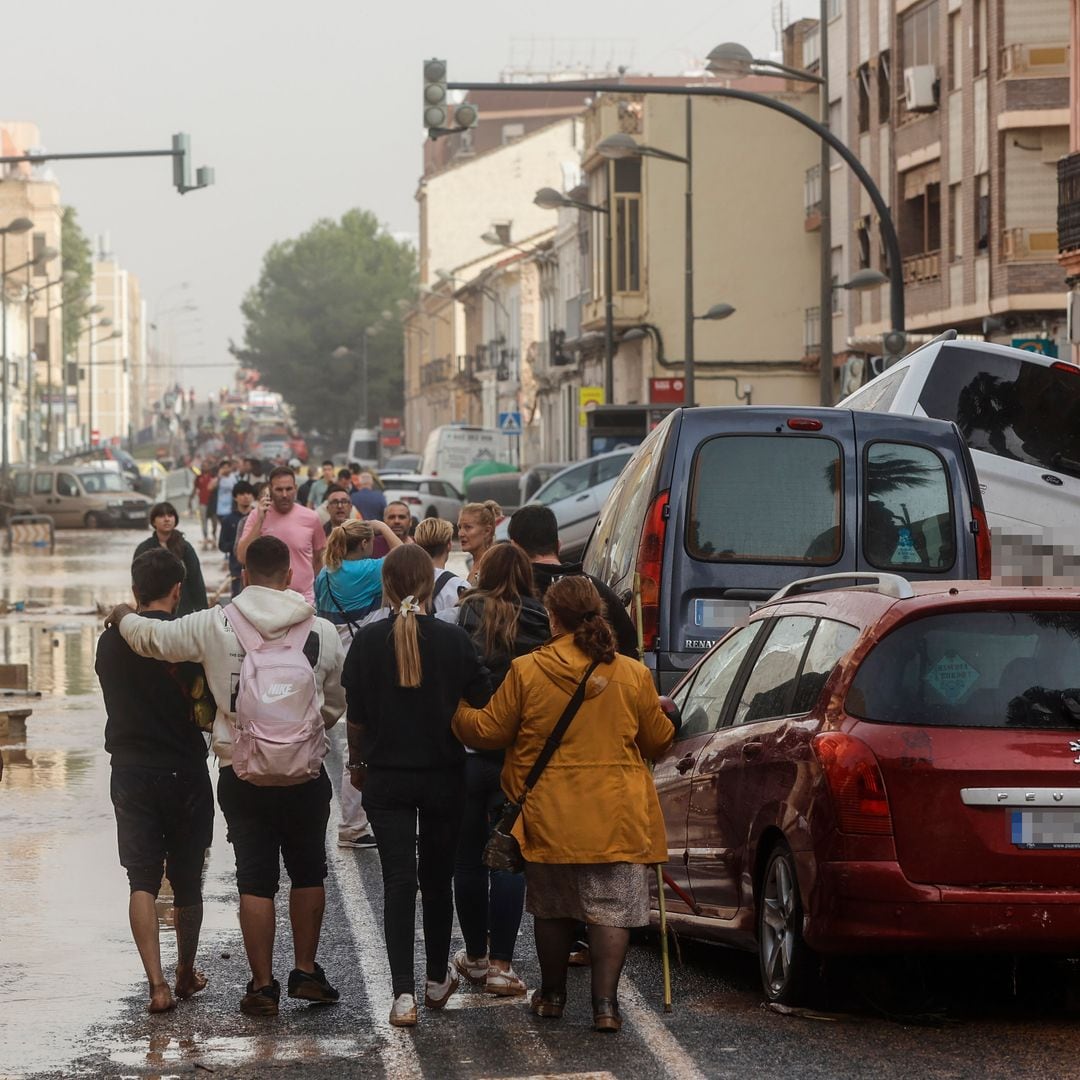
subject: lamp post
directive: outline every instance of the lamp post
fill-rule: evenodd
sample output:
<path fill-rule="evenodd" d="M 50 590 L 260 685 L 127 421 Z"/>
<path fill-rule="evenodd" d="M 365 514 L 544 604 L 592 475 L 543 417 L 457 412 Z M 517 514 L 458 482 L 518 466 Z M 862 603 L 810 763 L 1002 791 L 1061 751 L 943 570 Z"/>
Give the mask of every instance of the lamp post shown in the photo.
<path fill-rule="evenodd" d="M 104 317 L 95 322 L 88 322 L 88 417 L 87 440 L 90 447 L 94 447 L 95 413 L 95 383 L 94 346 L 98 343 L 93 336 L 93 331 L 98 328 L 108 328 L 112 326 L 112 318 Z M 101 310 L 105 309 L 100 305 L 94 305 Z"/>
<path fill-rule="evenodd" d="M 372 325 L 364 328 L 360 335 L 360 349 L 358 354 L 350 347 L 343 345 L 339 346 L 332 351 L 331 356 L 336 359 L 343 359 L 350 355 L 358 355 L 360 362 L 360 382 L 361 392 L 360 409 L 361 427 L 367 429 L 369 425 L 368 364 L 368 338 L 378 330 L 376 326 Z"/>
<path fill-rule="evenodd" d="M 60 363 L 61 419 L 60 437 L 56 439 L 56 449 L 60 449 L 62 443 L 63 449 L 68 449 L 69 442 L 68 411 L 68 362 L 66 352 L 62 346 L 60 352 Z M 61 310 L 75 303 L 84 304 L 89 293 L 80 292 L 57 304 L 47 306 L 46 317 L 54 311 Z M 73 281 L 78 276 L 76 271 L 64 271 L 62 281 Z M 52 411 L 49 411 L 50 444 L 52 441 Z M 51 351 L 50 353 L 50 379 L 51 377 Z"/>
<path fill-rule="evenodd" d="M 6 280 L 8 274 L 6 248 L 8 235 L 17 235 L 25 233 L 33 228 L 33 222 L 24 216 L 13 220 L 6 226 L 0 229 L 0 337 L 2 337 L 2 425 L 2 435 L 2 453 L 0 453 L 0 471 L 3 481 L 7 479 L 10 465 L 9 428 L 9 382 Z"/>
<path fill-rule="evenodd" d="M 572 199 L 555 189 L 548 187 L 539 189 L 534 198 L 535 205 L 545 209 L 556 209 L 567 207 L 605 215 L 605 231 L 604 286 L 605 314 L 604 347 L 605 351 L 604 372 L 604 395 L 606 404 L 614 404 L 613 365 L 615 343 L 614 334 L 613 279 L 613 239 L 610 170 L 609 166 L 606 205 L 602 206 Z"/>

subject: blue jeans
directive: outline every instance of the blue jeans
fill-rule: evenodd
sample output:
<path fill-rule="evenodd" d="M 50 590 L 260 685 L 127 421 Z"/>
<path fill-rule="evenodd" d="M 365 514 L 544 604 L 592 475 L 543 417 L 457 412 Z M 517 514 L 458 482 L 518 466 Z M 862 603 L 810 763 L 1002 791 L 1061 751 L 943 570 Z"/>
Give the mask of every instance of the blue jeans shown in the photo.
<path fill-rule="evenodd" d="M 468 754 L 466 765 L 466 793 L 463 820 L 455 859 L 454 888 L 457 913 L 468 955 L 475 959 L 486 955 L 495 960 L 512 962 L 516 940 L 523 913 L 525 890 L 524 875 L 488 870 L 482 861 L 483 851 L 493 827 L 497 823 L 505 798 L 500 785 L 501 763 L 475 754 Z"/>

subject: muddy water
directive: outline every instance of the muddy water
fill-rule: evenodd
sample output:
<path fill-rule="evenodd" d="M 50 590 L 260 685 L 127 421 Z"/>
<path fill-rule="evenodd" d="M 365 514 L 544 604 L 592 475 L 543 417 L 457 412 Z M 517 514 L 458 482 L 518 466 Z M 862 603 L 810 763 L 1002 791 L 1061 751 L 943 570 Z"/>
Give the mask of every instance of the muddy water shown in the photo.
<path fill-rule="evenodd" d="M 92 1046 L 94 1031 L 116 1017 L 127 999 L 143 994 L 144 977 L 126 927 L 127 881 L 117 859 L 114 821 L 109 796 L 109 763 L 103 749 L 104 714 L 94 669 L 94 653 L 101 622 L 94 608 L 127 599 L 131 552 L 143 535 L 127 531 L 59 533 L 56 550 L 28 549 L 0 557 L 0 598 L 10 610 L 0 617 L 0 663 L 29 663 L 31 687 L 43 695 L 34 701 L 0 697 L 0 709 L 15 704 L 33 708 L 23 736 L 18 729 L 0 735 L 4 768 L 0 788 L 0 948 L 5 976 L 0 982 L 0 1076 L 59 1069 Z M 211 905 L 205 920 L 208 928 L 236 917 Z M 174 943 L 164 937 L 163 962 L 174 963 Z M 206 562 L 208 581 L 220 575 L 217 558 Z M 224 872 L 230 863 L 227 850 L 213 860 Z M 215 844 L 224 845 L 224 826 L 219 821 Z"/>

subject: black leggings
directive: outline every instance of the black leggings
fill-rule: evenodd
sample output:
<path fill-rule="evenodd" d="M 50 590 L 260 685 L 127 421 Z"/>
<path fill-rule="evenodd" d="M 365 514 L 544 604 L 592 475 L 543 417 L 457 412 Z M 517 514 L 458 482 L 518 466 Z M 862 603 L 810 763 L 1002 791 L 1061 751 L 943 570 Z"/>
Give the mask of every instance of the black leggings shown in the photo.
<path fill-rule="evenodd" d="M 446 978 L 453 921 L 452 877 L 464 796 L 464 769 L 414 771 L 370 768 L 364 786 L 363 799 L 380 855 L 384 884 L 384 928 L 394 995 L 415 993 L 414 947 L 416 894 L 418 885 L 422 896 L 427 978 L 440 983 Z"/>

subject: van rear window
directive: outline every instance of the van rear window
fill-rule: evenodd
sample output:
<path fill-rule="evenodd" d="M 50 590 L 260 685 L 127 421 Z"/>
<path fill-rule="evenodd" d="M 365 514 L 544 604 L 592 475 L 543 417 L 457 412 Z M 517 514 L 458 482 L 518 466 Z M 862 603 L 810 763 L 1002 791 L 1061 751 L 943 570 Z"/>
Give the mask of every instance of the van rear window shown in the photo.
<path fill-rule="evenodd" d="M 767 562 L 827 565 L 839 560 L 842 547 L 842 459 L 839 444 L 825 437 L 738 436 L 719 436 L 702 443 L 695 458 L 691 492 L 687 545 L 690 555 L 701 560 L 724 562 Z"/>
<path fill-rule="evenodd" d="M 1080 374 L 1063 371 L 1039 363 L 950 346 L 939 353 L 939 361 L 933 364 L 920 398 L 920 405 L 930 417 L 956 421 L 970 448 L 1046 469 L 1080 476 Z"/>
<path fill-rule="evenodd" d="M 846 711 L 864 719 L 886 723 L 979 728 L 1080 729 L 1080 613 L 1056 611 L 1038 612 L 967 611 L 931 616 L 903 625 L 883 639 L 865 658 L 847 694 Z"/>

